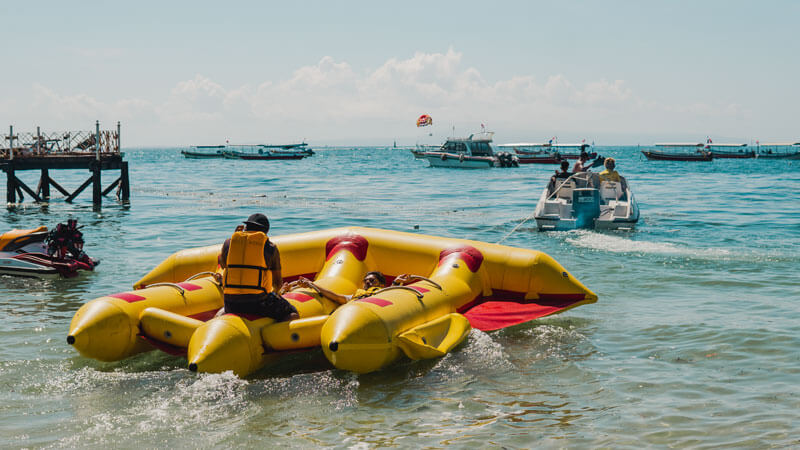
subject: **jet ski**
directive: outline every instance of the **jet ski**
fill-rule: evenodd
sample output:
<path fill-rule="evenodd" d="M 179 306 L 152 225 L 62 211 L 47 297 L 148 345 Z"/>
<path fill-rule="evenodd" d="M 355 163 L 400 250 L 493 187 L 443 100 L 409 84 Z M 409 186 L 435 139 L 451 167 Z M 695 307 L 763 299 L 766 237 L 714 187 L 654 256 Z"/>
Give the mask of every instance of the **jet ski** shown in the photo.
<path fill-rule="evenodd" d="M 50 231 L 44 225 L 34 229 L 20 230 L 16 229 L 3 233 L 0 237 L 0 275 L 8 275 L 39 278 L 68 278 L 77 276 L 80 271 L 93 271 L 95 266 L 99 265 L 99 260 L 91 258 L 83 252 L 83 238 L 75 220 L 70 219 L 67 224 L 58 224 L 56 228 Z"/>

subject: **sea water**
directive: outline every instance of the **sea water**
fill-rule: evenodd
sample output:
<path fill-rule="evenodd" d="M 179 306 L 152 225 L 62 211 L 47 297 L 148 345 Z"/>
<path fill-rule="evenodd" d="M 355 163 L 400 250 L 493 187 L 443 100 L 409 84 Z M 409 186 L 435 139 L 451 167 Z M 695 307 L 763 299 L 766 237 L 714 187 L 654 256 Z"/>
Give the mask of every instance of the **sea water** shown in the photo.
<path fill-rule="evenodd" d="M 56 224 L 73 216 L 84 226 L 87 253 L 103 261 L 96 271 L 73 279 L 45 281 L 0 277 L 0 447 L 106 448 L 110 446 L 145 448 L 310 447 L 615 447 L 800 447 L 800 188 L 800 161 L 718 160 L 711 162 L 659 162 L 643 160 L 636 147 L 605 148 L 598 153 L 617 158 L 617 168 L 628 180 L 641 207 L 641 220 L 634 232 L 538 232 L 530 215 L 555 166 L 531 165 L 510 169 L 466 170 L 431 168 L 405 150 L 377 148 L 330 149 L 300 161 L 186 160 L 177 149 L 127 149 L 132 192 L 130 206 L 107 199 L 101 209 L 92 208 L 90 192 L 68 205 L 58 198 L 48 205 L 25 203 L 0 211 L 0 231 Z M 82 303 L 102 295 L 125 290 L 167 256 L 178 250 L 222 242 L 244 218 L 257 211 L 269 215 L 274 235 L 354 225 L 492 242 L 547 252 L 600 297 L 598 302 L 556 316 L 488 334 L 474 329 L 462 347 L 440 359 L 414 362 L 405 359 L 380 372 L 360 375 L 333 369 L 319 350 L 294 355 L 243 380 L 231 374 L 197 374 L 187 371 L 185 359 L 155 352 L 108 364 L 84 358 L 64 342 L 71 318 Z M 51 171 L 52 178 L 72 190 L 90 175 L 84 171 Z M 29 185 L 36 186 L 37 172 L 17 173 Z M 104 186 L 113 181 L 115 172 L 104 172 Z"/>

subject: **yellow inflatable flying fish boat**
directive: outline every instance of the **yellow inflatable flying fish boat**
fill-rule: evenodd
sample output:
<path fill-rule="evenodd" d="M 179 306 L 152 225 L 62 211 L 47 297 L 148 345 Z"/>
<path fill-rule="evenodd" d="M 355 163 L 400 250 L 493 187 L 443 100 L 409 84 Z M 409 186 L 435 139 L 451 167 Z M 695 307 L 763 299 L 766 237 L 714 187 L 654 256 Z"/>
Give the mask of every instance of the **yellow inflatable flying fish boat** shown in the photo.
<path fill-rule="evenodd" d="M 302 276 L 313 280 L 316 285 L 346 296 L 355 293 L 367 271 L 381 271 L 390 282 L 400 274 L 412 274 L 413 284 L 388 286 L 368 296 L 340 306 L 311 289 L 295 288 L 283 296 L 298 309 L 300 319 L 276 323 L 274 319 L 232 314 L 216 315 L 223 305 L 222 289 L 214 279 L 220 245 L 184 250 L 171 255 L 137 283 L 132 291 L 107 295 L 85 303 L 73 317 L 67 340 L 82 356 L 113 362 L 153 348 L 187 357 L 190 370 L 202 372 L 232 371 L 240 376 L 250 375 L 277 357 L 293 351 L 320 347 L 334 367 L 361 373 L 382 369 L 403 355 L 413 359 L 435 358 L 447 353 L 464 341 L 472 327 L 488 331 L 512 326 L 596 301 L 598 297 L 549 256 L 537 251 L 473 241 L 366 228 L 352 227 L 281 236 L 271 239 L 280 250 L 283 279 L 289 282 Z"/>

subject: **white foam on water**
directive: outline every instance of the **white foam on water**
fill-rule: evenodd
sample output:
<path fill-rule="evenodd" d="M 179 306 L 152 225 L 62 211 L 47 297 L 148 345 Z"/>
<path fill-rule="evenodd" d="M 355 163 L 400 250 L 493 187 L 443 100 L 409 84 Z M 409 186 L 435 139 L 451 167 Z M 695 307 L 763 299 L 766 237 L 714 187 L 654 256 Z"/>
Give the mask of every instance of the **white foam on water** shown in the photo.
<path fill-rule="evenodd" d="M 501 344 L 494 341 L 490 335 L 474 328 L 461 348 L 457 348 L 440 359 L 434 368 L 437 371 L 443 371 L 453 375 L 462 375 L 466 370 L 470 372 L 483 372 L 487 370 L 508 370 L 514 367 L 510 359 L 505 353 Z"/>
<path fill-rule="evenodd" d="M 530 337 L 532 342 L 538 347 L 536 358 L 558 357 L 560 358 L 567 357 L 574 352 L 568 351 L 576 345 L 586 341 L 586 337 L 578 331 L 574 325 L 564 325 L 544 324 L 524 331 L 523 334 Z"/>
<path fill-rule="evenodd" d="M 718 248 L 696 248 L 686 247 L 667 242 L 655 242 L 634 240 L 628 237 L 583 230 L 564 232 L 566 242 L 577 247 L 615 253 L 626 253 L 691 257 L 707 259 L 729 259 L 737 255 L 731 249 Z"/>
<path fill-rule="evenodd" d="M 304 403 L 311 403 L 314 407 L 330 406 L 337 410 L 345 408 L 358 406 L 358 389 L 360 385 L 356 373 L 341 373 L 328 370 L 320 372 L 297 374 L 290 377 L 280 378 L 270 378 L 262 380 L 252 380 L 254 388 L 260 390 L 257 396 L 268 396 L 274 398 L 298 400 Z"/>

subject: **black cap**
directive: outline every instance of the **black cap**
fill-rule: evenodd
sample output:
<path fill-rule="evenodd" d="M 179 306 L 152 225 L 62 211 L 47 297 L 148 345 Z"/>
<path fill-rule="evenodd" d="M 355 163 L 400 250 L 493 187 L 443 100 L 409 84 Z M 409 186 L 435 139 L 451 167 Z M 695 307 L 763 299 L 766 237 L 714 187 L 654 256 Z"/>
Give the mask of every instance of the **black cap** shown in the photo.
<path fill-rule="evenodd" d="M 269 221 L 265 215 L 260 213 L 256 213 L 249 216 L 247 220 L 243 223 L 247 225 L 246 229 L 254 231 L 261 231 L 268 232 L 270 226 Z"/>

